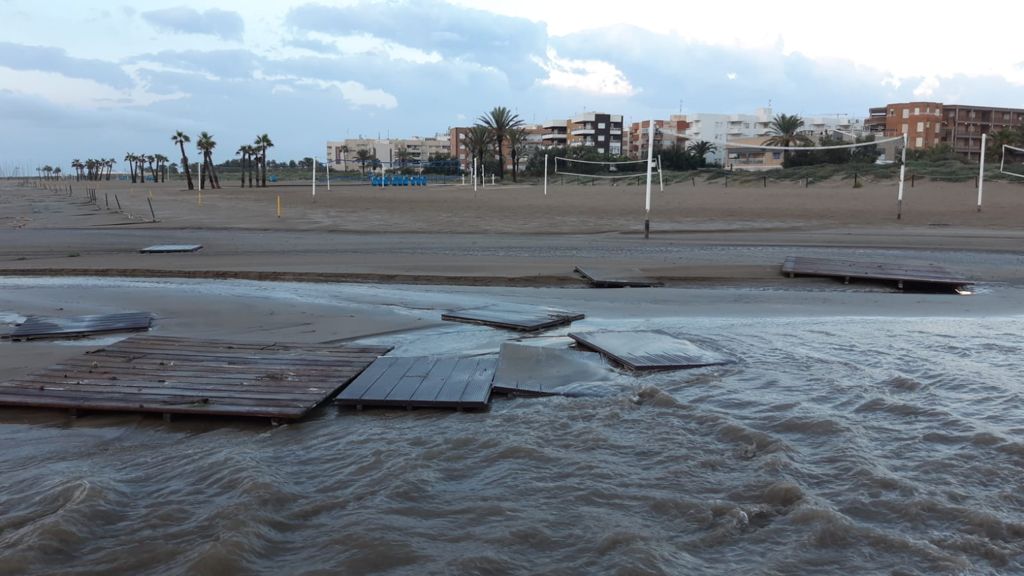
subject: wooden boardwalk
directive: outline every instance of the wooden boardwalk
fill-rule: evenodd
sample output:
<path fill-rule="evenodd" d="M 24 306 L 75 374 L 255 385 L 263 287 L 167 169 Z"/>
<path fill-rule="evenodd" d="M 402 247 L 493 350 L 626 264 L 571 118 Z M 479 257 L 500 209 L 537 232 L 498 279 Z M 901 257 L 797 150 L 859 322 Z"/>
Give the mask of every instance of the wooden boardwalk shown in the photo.
<path fill-rule="evenodd" d="M 730 359 L 685 340 L 674 337 L 666 333 L 657 331 L 625 331 L 619 332 L 607 331 L 581 333 L 570 333 L 568 336 L 584 347 L 598 352 L 613 361 L 633 371 L 669 370 L 702 367 L 729 363 Z"/>
<path fill-rule="evenodd" d="M 94 315 L 64 318 L 52 318 L 37 316 L 30 316 L 13 330 L 9 336 L 14 341 L 50 338 L 77 338 L 114 332 L 148 330 L 152 322 L 152 314 L 145 312 L 131 312 L 105 315 Z"/>
<path fill-rule="evenodd" d="M 407 408 L 422 407 L 472 409 L 486 408 L 490 400 L 493 378 L 497 362 L 495 358 L 421 357 L 382 357 L 377 360 L 338 395 L 336 402 L 341 405 L 360 407 L 372 406 L 403 407 Z"/>
<path fill-rule="evenodd" d="M 593 287 L 602 288 L 643 287 L 661 287 L 663 283 L 646 277 L 636 269 L 590 268 L 585 269 L 577 266 L 574 271 L 588 280 Z"/>
<path fill-rule="evenodd" d="M 788 256 L 782 266 L 782 273 L 792 277 L 799 275 L 808 276 L 830 277 L 842 279 L 847 283 L 852 279 L 864 279 L 896 282 L 898 288 L 903 289 L 906 283 L 920 284 L 953 288 L 973 284 L 968 279 L 954 274 L 943 267 L 932 264 L 895 264 L 880 262 L 867 262 L 832 259 Z"/>
<path fill-rule="evenodd" d="M 193 245 L 183 244 L 178 245 L 155 245 L 140 249 L 139 252 L 144 254 L 155 253 L 186 253 L 195 252 L 203 248 L 203 246 L 197 244 Z"/>
<path fill-rule="evenodd" d="M 499 304 L 491 306 L 450 312 L 442 315 L 442 320 L 477 324 L 528 332 L 536 331 L 567 324 L 584 318 L 583 314 L 543 307 L 535 307 L 512 304 Z"/>
<path fill-rule="evenodd" d="M 287 420 L 299 419 L 358 375 L 379 356 L 388 352 L 390 347 L 268 344 L 244 344 L 143 335 L 130 338 L 113 345 L 94 350 L 32 375 L 0 383 L 0 406 L 51 408 L 77 411 L 156 412 L 169 417 L 173 414 L 199 414 L 213 416 L 258 417 Z"/>

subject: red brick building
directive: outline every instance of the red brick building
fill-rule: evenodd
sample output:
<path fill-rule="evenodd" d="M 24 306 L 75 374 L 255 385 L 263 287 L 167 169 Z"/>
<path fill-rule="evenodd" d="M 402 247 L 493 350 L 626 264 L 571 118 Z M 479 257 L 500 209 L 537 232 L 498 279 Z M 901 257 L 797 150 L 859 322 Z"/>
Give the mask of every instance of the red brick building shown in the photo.
<path fill-rule="evenodd" d="M 908 134 L 908 149 L 926 149 L 941 144 L 949 144 L 955 152 L 974 158 L 978 156 L 981 145 L 981 135 L 1000 131 L 1005 128 L 1016 129 L 1024 125 L 1024 109 L 1018 109 L 949 104 L 934 102 L 890 103 L 884 107 L 871 108 L 865 125 L 871 132 L 880 133 L 887 137 Z"/>

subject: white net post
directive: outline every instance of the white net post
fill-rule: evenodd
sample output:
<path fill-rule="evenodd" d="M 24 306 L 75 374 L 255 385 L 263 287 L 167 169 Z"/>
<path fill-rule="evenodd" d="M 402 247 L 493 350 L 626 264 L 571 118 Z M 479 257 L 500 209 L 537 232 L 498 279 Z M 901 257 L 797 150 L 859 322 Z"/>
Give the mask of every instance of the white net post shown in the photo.
<path fill-rule="evenodd" d="M 648 143 L 647 176 L 646 185 L 645 210 L 644 236 L 645 240 L 649 238 L 650 224 L 651 194 L 653 159 L 654 127 L 654 121 L 650 120 L 649 126 Z"/>
<path fill-rule="evenodd" d="M 317 161 L 315 157 L 312 160 L 312 197 L 314 204 L 316 201 L 316 195 L 317 173 Z"/>
<path fill-rule="evenodd" d="M 986 155 L 986 142 L 987 134 L 982 133 L 981 138 L 981 145 L 979 169 L 978 184 L 978 190 L 977 211 L 980 212 L 982 208 L 983 185 L 984 181 L 985 153 Z"/>
<path fill-rule="evenodd" d="M 472 169 L 473 186 L 474 192 L 477 192 L 477 161 L 474 155 Z"/>
<path fill-rule="evenodd" d="M 325 170 L 327 190 L 330 191 L 330 166 L 331 162 L 329 158 L 326 158 L 325 166 Z"/>
<path fill-rule="evenodd" d="M 906 153 L 908 140 L 906 132 L 902 135 L 903 145 L 901 156 L 901 161 L 899 182 L 898 189 L 898 208 L 897 219 L 900 220 L 902 213 L 902 206 L 905 174 L 906 162 Z"/>
<path fill-rule="evenodd" d="M 659 183 L 660 191 L 662 192 L 664 191 L 663 176 L 662 158 L 659 153 L 658 160 L 658 169 Z"/>
<path fill-rule="evenodd" d="M 548 156 L 546 153 L 544 156 L 544 184 L 543 188 L 545 197 L 547 196 L 548 186 Z"/>

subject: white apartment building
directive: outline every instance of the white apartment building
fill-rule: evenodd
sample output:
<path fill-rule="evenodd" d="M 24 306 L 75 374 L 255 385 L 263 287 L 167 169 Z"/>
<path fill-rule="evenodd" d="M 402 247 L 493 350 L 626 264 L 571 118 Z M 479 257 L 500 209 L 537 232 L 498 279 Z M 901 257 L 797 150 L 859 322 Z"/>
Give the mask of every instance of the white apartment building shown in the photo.
<path fill-rule="evenodd" d="M 365 150 L 386 166 L 397 166 L 400 160 L 399 150 L 407 150 L 409 157 L 408 162 L 411 167 L 421 163 L 426 163 L 432 155 L 450 154 L 450 144 L 447 136 L 439 135 L 431 138 L 383 139 L 367 139 L 359 138 L 340 141 L 327 141 L 326 146 L 326 155 L 333 170 L 358 170 L 359 166 L 357 159 L 359 150 Z"/>
<path fill-rule="evenodd" d="M 733 114 L 699 113 L 681 116 L 689 125 L 684 134 L 690 141 L 703 140 L 717 144 L 717 151 L 708 157 L 709 162 L 725 163 L 725 147 L 722 143 L 743 138 L 771 137 L 771 124 L 774 114 L 771 108 L 757 108 L 753 114 Z M 834 131 L 848 139 L 866 134 L 863 118 L 852 118 L 846 114 L 835 114 L 819 116 L 801 116 L 805 124 L 803 132 L 814 137 L 825 133 Z"/>

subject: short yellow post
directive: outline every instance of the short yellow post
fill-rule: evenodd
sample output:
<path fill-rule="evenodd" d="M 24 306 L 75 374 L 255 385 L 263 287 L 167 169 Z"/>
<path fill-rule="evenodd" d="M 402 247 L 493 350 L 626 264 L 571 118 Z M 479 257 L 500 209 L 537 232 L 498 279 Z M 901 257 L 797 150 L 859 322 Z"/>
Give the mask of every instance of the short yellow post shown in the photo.
<path fill-rule="evenodd" d="M 277 217 L 280 218 L 281 216 L 281 200 L 280 195 L 277 195 Z"/>

